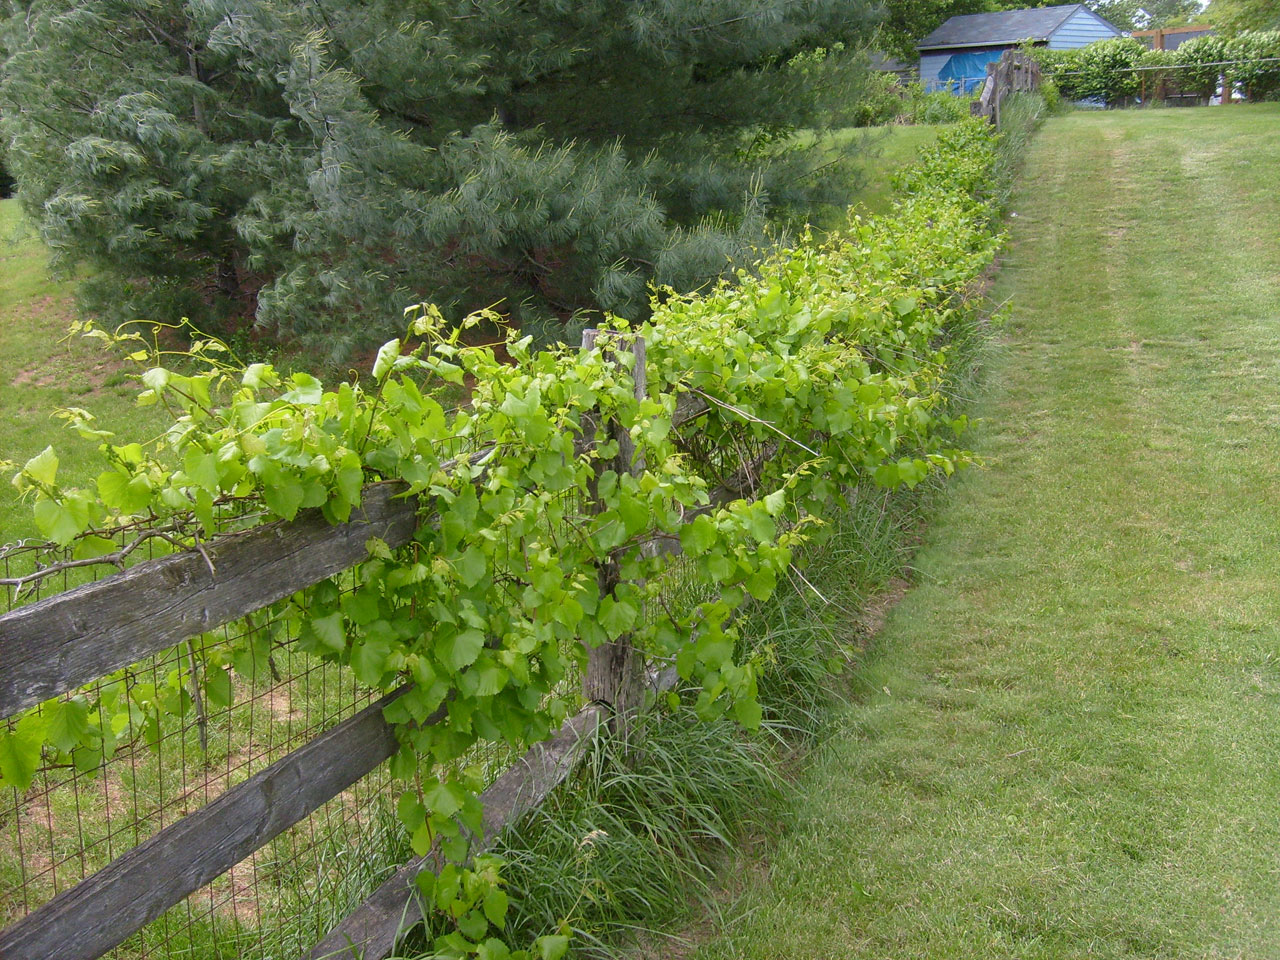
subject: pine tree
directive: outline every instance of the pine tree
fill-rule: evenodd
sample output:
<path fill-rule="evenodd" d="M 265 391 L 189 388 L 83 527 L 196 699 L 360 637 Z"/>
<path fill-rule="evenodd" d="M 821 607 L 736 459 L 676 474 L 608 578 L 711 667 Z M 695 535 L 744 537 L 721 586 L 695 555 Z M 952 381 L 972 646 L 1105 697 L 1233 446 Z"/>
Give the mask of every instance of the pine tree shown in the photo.
<path fill-rule="evenodd" d="M 114 319 L 174 319 L 180 315 L 227 328 L 249 317 L 283 336 L 322 338 L 338 353 L 395 325 L 403 306 L 425 298 L 461 310 L 501 301 L 512 314 L 565 316 L 583 307 L 641 313 L 651 280 L 688 289 L 723 271 L 728 256 L 761 239 L 765 212 L 813 196 L 819 182 L 811 154 L 788 147 L 790 131 L 817 123 L 821 99 L 787 63 L 794 54 L 820 44 L 858 41 L 873 25 L 871 0 L 445 0 L 36 0 L 9 4 L 0 122 L 20 199 L 63 267 L 85 265 L 85 305 Z"/>

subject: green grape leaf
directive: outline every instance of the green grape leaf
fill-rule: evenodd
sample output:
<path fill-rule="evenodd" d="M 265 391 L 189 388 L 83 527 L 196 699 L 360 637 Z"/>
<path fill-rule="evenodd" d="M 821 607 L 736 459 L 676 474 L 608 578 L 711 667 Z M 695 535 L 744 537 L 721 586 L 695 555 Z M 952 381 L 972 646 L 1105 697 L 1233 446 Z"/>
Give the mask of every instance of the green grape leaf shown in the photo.
<path fill-rule="evenodd" d="M 475 544 L 466 549 L 456 562 L 456 567 L 462 583 L 467 587 L 474 587 L 484 576 L 487 570 L 487 562 L 484 552 Z"/>
<path fill-rule="evenodd" d="M 50 701 L 43 705 L 42 712 L 45 716 L 46 738 L 62 752 L 69 753 L 80 743 L 89 729 L 88 706 L 84 699 L 76 697 L 70 700 L 58 700 Z"/>
<path fill-rule="evenodd" d="M 712 519 L 705 515 L 700 515 L 693 522 L 682 527 L 680 534 L 680 540 L 683 551 L 690 556 L 699 556 L 708 551 L 717 540 L 719 536 L 718 528 Z"/>
<path fill-rule="evenodd" d="M 505 920 L 508 907 L 508 895 L 500 888 L 494 885 L 486 892 L 483 903 L 484 914 L 493 926 L 500 929 L 505 926 Z"/>
<path fill-rule="evenodd" d="M 535 942 L 535 948 L 538 952 L 539 960 L 562 960 L 568 950 L 570 940 L 570 936 L 557 934 L 558 935 L 545 935 L 538 938 Z"/>
<path fill-rule="evenodd" d="M 40 454 L 26 461 L 22 471 L 33 480 L 50 487 L 54 485 L 59 464 L 59 460 L 51 446 L 47 446 Z"/>
<path fill-rule="evenodd" d="M 444 636 L 437 640 L 435 647 L 437 657 L 450 671 L 455 673 L 474 663 L 484 645 L 485 635 L 478 629 L 473 628 L 463 630 L 452 636 Z"/>

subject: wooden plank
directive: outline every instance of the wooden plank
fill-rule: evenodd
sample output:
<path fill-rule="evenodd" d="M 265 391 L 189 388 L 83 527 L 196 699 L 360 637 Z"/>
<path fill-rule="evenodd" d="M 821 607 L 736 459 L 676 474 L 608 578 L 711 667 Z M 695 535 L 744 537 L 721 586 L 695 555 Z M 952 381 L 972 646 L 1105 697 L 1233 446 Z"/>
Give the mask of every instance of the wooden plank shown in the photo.
<path fill-rule="evenodd" d="M 565 722 L 554 738 L 531 747 L 518 763 L 509 768 L 480 796 L 484 807 L 484 834 L 472 844 L 473 854 L 489 848 L 503 829 L 525 813 L 536 808 L 571 773 L 582 753 L 580 747 L 596 733 L 605 717 L 605 707 L 591 703 L 573 718 Z M 409 861 L 312 949 L 307 956 L 309 960 L 382 960 L 394 951 L 398 939 L 421 921 L 413 878 L 426 869 L 438 870 L 443 864 L 437 849 Z"/>
<path fill-rule="evenodd" d="M 201 888 L 376 768 L 397 750 L 397 742 L 381 711 L 405 690 L 401 688 L 337 725 L 193 813 L 174 823 L 0 933 L 0 956 L 7 960 L 94 960 L 190 894 Z M 426 722 L 436 722 L 445 715 L 442 709 Z"/>
<path fill-rule="evenodd" d="M 362 507 L 347 524 L 330 525 L 316 509 L 291 522 L 275 522 L 209 545 L 205 553 L 188 551 L 167 556 L 14 610 L 0 617 L 0 718 L 8 716 L 266 606 L 366 559 L 366 541 L 376 536 L 394 547 L 408 543 L 417 526 L 417 500 L 397 499 L 404 485 L 387 483 L 367 486 Z"/>

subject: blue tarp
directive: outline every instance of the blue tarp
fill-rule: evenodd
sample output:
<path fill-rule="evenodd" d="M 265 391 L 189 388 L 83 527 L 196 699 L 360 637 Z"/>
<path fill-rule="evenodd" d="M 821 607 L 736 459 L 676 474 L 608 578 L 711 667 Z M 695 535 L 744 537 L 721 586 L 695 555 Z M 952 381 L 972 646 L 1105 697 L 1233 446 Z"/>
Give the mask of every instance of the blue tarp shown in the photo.
<path fill-rule="evenodd" d="M 953 89 L 957 93 L 971 93 L 985 82 L 987 63 L 999 60 L 1004 50 L 991 50 L 971 53 L 957 53 L 950 56 L 939 72 L 936 87 Z"/>

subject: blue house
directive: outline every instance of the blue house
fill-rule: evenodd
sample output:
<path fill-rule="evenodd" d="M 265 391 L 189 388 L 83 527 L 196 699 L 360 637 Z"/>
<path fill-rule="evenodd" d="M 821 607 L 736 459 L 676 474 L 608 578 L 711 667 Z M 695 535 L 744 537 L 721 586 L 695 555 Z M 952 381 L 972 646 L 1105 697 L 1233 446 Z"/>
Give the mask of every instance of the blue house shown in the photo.
<path fill-rule="evenodd" d="M 1120 30 L 1082 4 L 1073 4 L 1038 8 L 956 16 L 949 19 L 918 43 L 920 79 L 928 89 L 950 88 L 957 91 L 970 92 L 985 80 L 987 63 L 999 59 L 1005 50 L 1017 47 L 1025 41 L 1055 49 L 1071 49 L 1085 46 L 1095 41 L 1125 35 Z"/>

